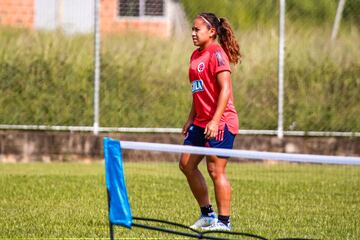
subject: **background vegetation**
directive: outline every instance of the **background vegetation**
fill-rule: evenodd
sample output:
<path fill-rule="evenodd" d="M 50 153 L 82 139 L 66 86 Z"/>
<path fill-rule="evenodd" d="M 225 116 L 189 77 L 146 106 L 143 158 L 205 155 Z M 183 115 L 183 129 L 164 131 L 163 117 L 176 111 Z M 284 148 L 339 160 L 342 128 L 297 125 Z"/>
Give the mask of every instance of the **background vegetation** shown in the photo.
<path fill-rule="evenodd" d="M 347 1 L 340 33 L 335 45 L 329 42 L 337 1 L 333 0 L 309 1 L 287 0 L 288 9 L 286 34 L 285 97 L 285 130 L 302 130 L 360 131 L 360 49 L 358 45 L 360 38 L 358 13 L 360 8 L 359 0 Z M 93 36 L 75 35 L 69 36 L 59 32 L 37 32 L 18 29 L 0 28 L 0 124 L 9 124 L 93 125 Z M 107 35 L 102 38 L 101 67 L 101 126 L 132 127 L 181 127 L 189 111 L 191 99 L 190 86 L 187 79 L 188 58 L 194 49 L 190 37 L 180 38 L 160 39 L 143 35 L 139 33 L 128 33 L 124 35 Z M 183 4 L 190 19 L 203 10 L 214 11 L 219 15 L 228 17 L 234 26 L 241 45 L 244 57 L 242 65 L 233 66 L 233 88 L 236 107 L 239 113 L 241 129 L 277 129 L 277 1 L 246 0 L 242 1 L 194 1 L 184 0 Z"/>
<path fill-rule="evenodd" d="M 277 24 L 279 9 L 279 0 L 237 0 L 233 1 L 225 0 L 220 1 L 202 0 L 197 1 L 187 0 L 181 0 L 188 17 L 188 21 L 192 21 L 195 16 L 202 12 L 213 12 L 219 16 L 228 18 L 231 22 L 234 28 L 246 30 L 259 26 Z M 287 20 L 294 22 L 298 22 L 304 26 L 304 20 L 307 24 L 324 25 L 330 25 L 334 22 L 337 7 L 339 0 L 319 0 L 315 1 L 309 0 L 297 1 L 299 0 L 286 0 L 286 13 Z M 343 20 L 348 24 L 356 26 L 360 26 L 360 17 L 359 13 L 360 5 L 360 0 L 347 0 L 343 12 Z"/>

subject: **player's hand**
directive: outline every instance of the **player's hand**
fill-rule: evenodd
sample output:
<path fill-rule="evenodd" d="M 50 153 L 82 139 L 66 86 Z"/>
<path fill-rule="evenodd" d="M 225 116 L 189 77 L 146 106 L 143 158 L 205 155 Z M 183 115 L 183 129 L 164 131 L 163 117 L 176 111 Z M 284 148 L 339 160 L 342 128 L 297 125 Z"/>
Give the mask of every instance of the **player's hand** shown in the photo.
<path fill-rule="evenodd" d="M 193 122 L 194 121 L 188 120 L 184 125 L 182 129 L 182 133 L 185 137 L 188 132 L 188 128 L 189 129 Z"/>
<path fill-rule="evenodd" d="M 212 139 L 216 138 L 216 137 L 218 133 L 218 125 L 219 125 L 216 121 L 212 120 L 206 125 L 204 133 L 205 134 L 205 138 L 208 139 Z"/>

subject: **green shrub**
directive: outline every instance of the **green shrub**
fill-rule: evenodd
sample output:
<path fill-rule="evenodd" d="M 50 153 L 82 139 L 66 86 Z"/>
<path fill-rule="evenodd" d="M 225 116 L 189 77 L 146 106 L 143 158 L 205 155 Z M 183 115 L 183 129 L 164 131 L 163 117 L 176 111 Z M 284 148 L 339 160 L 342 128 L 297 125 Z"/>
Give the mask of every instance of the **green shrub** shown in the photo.
<path fill-rule="evenodd" d="M 0 124 L 9 124 L 93 125 L 93 36 L 66 36 L 60 32 L 50 33 L 40 33 L 22 30 L 0 29 Z M 188 68 L 189 56 L 194 49 L 190 39 L 183 40 L 177 39 L 162 40 L 134 34 L 105 36 L 102 40 L 101 63 L 101 114 L 100 125 L 118 127 L 181 127 L 189 112 L 191 101 L 190 85 L 188 81 Z M 360 87 L 360 50 L 356 43 L 360 42 L 360 33 L 354 28 L 339 35 L 336 44 L 329 43 L 330 30 L 322 28 L 300 29 L 296 25 L 287 27 L 285 78 L 285 129 L 302 130 L 360 131 L 359 91 Z M 248 31 L 237 32 L 244 56 L 243 63 L 233 67 L 232 79 L 235 105 L 239 113 L 240 125 L 242 129 L 277 129 L 277 28 L 262 29 L 256 28 Z"/>
<path fill-rule="evenodd" d="M 262 26 L 263 27 L 274 26 L 278 23 L 279 4 L 279 0 L 235 0 L 231 1 L 225 0 L 216 1 L 210 0 L 200 0 L 196 1 L 190 0 L 182 0 L 183 5 L 189 21 L 193 20 L 195 16 L 202 12 L 213 12 L 219 16 L 228 18 L 232 24 L 236 29 L 247 30 L 251 28 Z M 311 0 L 286 0 L 286 17 L 289 22 L 297 22 L 302 25 L 321 25 L 332 26 L 334 21 L 338 3 L 339 0 L 319 0 L 315 1 Z M 360 27 L 360 0 L 347 0 L 345 6 L 343 13 L 343 20 L 348 24 L 343 24 L 346 26 L 350 25 Z"/>

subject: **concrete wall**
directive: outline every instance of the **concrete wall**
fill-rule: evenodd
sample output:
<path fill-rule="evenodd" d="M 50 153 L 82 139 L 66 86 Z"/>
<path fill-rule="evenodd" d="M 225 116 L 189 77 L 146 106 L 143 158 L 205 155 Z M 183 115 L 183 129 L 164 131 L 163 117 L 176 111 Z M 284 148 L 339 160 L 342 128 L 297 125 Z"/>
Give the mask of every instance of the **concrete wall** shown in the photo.
<path fill-rule="evenodd" d="M 57 161 L 87 161 L 100 160 L 103 158 L 102 145 L 102 137 L 108 136 L 123 140 L 164 143 L 182 144 L 183 138 L 180 134 L 102 134 L 99 136 L 95 136 L 91 133 L 48 132 L 42 131 L 0 131 L 0 162 L 23 162 L 40 161 L 44 162 Z M 306 153 L 332 155 L 345 155 L 360 156 L 360 138 L 330 138 L 308 137 L 287 137 L 281 140 L 271 136 L 242 136 L 237 136 L 234 148 L 239 149 L 280 152 L 299 153 Z M 124 159 L 133 161 L 146 160 L 157 160 L 176 161 L 180 155 L 176 154 L 170 154 L 141 151 L 128 150 L 124 152 Z"/>
<path fill-rule="evenodd" d="M 35 0 L 35 5 L 34 24 L 33 28 L 43 30 L 53 31 L 60 28 L 64 30 L 67 33 L 92 33 L 94 28 L 95 15 L 94 10 L 95 6 L 95 0 Z"/>

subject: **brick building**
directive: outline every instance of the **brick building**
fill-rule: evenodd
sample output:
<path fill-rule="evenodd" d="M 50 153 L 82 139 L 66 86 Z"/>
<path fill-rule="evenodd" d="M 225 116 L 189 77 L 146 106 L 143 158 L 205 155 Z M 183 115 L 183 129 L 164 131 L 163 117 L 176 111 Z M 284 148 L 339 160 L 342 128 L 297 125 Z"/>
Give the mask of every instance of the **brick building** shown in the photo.
<path fill-rule="evenodd" d="M 16 26 L 27 27 L 31 27 L 33 26 L 34 18 L 34 1 L 36 0 L 0 0 L 0 24 L 3 25 Z"/>
<path fill-rule="evenodd" d="M 0 0 L 0 25 L 30 28 L 41 30 L 50 30 L 61 29 L 69 33 L 89 33 L 93 31 L 94 21 L 94 12 L 95 0 Z M 168 37 L 172 34 L 181 32 L 186 26 L 185 14 L 183 12 L 179 2 L 175 0 L 100 0 L 100 26 L 101 32 L 107 33 L 114 32 L 120 32 L 130 30 L 141 31 L 146 33 L 163 37 Z"/>

